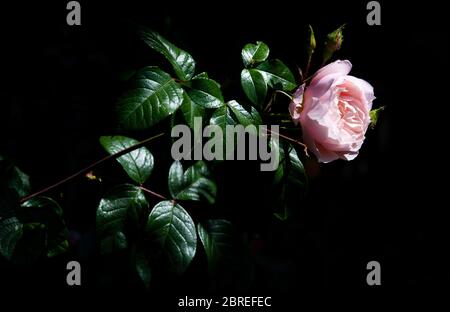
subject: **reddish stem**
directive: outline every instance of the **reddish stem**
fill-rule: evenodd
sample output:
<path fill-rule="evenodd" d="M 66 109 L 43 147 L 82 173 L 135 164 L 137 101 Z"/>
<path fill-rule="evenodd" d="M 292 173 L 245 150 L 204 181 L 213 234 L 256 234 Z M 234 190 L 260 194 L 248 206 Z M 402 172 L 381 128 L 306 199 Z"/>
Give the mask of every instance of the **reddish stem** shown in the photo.
<path fill-rule="evenodd" d="M 146 188 L 141 185 L 142 186 L 139 186 L 140 189 L 152 195 L 161 199 L 166 200 L 167 198 L 160 194 L 150 190 Z"/>
<path fill-rule="evenodd" d="M 267 129 L 266 130 L 270 133 L 272 133 L 277 135 L 285 139 L 298 144 L 302 146 L 304 151 L 305 155 L 309 157 L 308 151 L 307 150 L 307 146 L 303 143 L 298 140 L 292 138 L 277 132 Z"/>
<path fill-rule="evenodd" d="M 64 179 L 43 189 L 20 199 L 21 204 L 22 203 L 28 200 L 44 193 L 65 183 L 82 174 L 89 172 L 93 168 L 100 164 L 109 160 L 117 158 L 134 150 L 157 138 L 161 137 L 165 133 L 161 133 L 149 138 L 148 138 L 117 153 L 109 155 L 101 159 L 86 167 Z"/>

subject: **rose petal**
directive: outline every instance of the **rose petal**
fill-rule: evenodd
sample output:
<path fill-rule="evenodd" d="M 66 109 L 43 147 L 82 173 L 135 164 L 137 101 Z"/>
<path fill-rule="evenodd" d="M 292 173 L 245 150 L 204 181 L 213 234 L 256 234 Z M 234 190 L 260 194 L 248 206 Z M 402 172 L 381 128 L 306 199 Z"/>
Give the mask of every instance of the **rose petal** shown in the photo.
<path fill-rule="evenodd" d="M 290 102 L 289 107 L 289 111 L 292 119 L 295 125 L 298 125 L 300 117 L 300 112 L 303 100 L 303 96 L 305 87 L 305 83 L 297 89 L 293 95 L 292 101 Z"/>
<path fill-rule="evenodd" d="M 295 125 L 298 125 L 300 119 L 300 115 L 299 111 L 301 107 L 301 106 L 296 104 L 296 103 L 292 101 L 289 105 L 289 110 L 292 120 Z"/>
<path fill-rule="evenodd" d="M 332 86 L 338 84 L 342 82 L 345 76 L 344 76 L 339 73 L 334 73 L 336 74 L 331 74 L 323 77 L 319 79 L 313 81 L 308 88 L 307 88 L 305 93 L 308 93 L 304 96 L 306 97 L 317 97 L 319 98 L 323 96 L 329 91 Z"/>
<path fill-rule="evenodd" d="M 317 157 L 319 162 L 326 163 L 339 159 L 339 155 L 336 153 L 327 149 L 322 147 L 321 145 L 316 142 L 316 144 L 318 151 L 316 154 Z"/>
<path fill-rule="evenodd" d="M 293 100 L 296 104 L 300 104 L 301 105 L 303 101 L 303 96 L 306 84 L 305 83 L 301 85 L 297 88 L 297 89 L 293 95 Z"/>
<path fill-rule="evenodd" d="M 317 81 L 328 75 L 334 74 L 338 74 L 342 76 L 346 75 L 351 71 L 352 65 L 349 60 L 338 60 L 334 62 L 327 65 L 323 67 L 319 70 L 317 72 L 314 76 L 311 82 L 311 84 L 313 84 Z"/>
<path fill-rule="evenodd" d="M 370 111 L 372 107 L 372 102 L 376 97 L 374 96 L 374 92 L 373 88 L 369 83 L 362 79 L 354 77 L 355 76 L 347 76 L 346 75 L 345 80 L 349 81 L 360 88 L 364 95 L 367 102 L 367 109 Z"/>
<path fill-rule="evenodd" d="M 344 153 L 339 157 L 342 159 L 349 161 L 354 159 L 358 156 L 359 152 L 357 151 L 355 152 L 350 152 Z"/>

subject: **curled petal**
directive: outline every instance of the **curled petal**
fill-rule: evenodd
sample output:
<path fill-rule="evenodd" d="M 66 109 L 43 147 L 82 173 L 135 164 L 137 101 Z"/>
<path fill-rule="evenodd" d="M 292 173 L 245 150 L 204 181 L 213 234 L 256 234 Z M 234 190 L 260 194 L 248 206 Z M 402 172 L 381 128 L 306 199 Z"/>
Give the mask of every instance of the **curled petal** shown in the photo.
<path fill-rule="evenodd" d="M 327 65 L 323 67 L 319 70 L 317 72 L 313 77 L 311 84 L 312 85 L 324 77 L 329 75 L 336 74 L 343 76 L 347 75 L 351 70 L 352 66 L 351 62 L 347 60 L 338 60 L 334 62 Z"/>
<path fill-rule="evenodd" d="M 289 105 L 289 111 L 295 125 L 296 123 L 296 126 L 299 122 L 301 109 L 302 109 L 303 97 L 305 86 L 305 84 L 303 84 L 294 92 L 292 100 Z"/>

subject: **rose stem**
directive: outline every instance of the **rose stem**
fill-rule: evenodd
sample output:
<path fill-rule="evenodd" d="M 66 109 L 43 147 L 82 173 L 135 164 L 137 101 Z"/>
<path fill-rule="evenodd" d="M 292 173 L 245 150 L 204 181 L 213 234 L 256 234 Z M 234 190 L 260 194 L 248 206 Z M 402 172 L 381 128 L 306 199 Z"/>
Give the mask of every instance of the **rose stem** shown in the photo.
<path fill-rule="evenodd" d="M 284 135 L 268 129 L 265 129 L 269 132 L 277 135 L 285 139 L 293 142 L 298 144 L 302 146 L 304 151 L 305 155 L 309 157 L 309 155 L 307 151 L 307 146 L 303 143 L 297 140 Z"/>
<path fill-rule="evenodd" d="M 111 159 L 115 159 L 136 149 L 155 139 L 161 137 L 166 133 L 161 133 L 156 135 L 139 142 L 121 151 L 114 154 L 109 155 L 99 160 L 88 166 L 56 183 L 45 188 L 30 195 L 24 197 L 20 199 L 21 203 L 44 193 L 65 183 L 82 174 L 87 172 L 98 165 Z"/>

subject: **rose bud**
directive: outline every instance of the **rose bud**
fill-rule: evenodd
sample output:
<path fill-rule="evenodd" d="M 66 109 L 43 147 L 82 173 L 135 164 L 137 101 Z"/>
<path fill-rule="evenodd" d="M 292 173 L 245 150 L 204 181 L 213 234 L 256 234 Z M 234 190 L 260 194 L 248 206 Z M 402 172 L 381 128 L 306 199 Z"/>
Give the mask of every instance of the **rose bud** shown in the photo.
<path fill-rule="evenodd" d="M 327 35 L 327 38 L 325 42 L 323 61 L 323 63 L 325 63 L 330 59 L 334 52 L 340 49 L 342 45 L 343 39 L 343 29 L 345 25 L 346 24 L 344 24 L 337 29 L 331 33 Z"/>
<path fill-rule="evenodd" d="M 311 25 L 307 25 L 309 26 L 309 33 L 310 37 L 309 39 L 308 48 L 307 52 L 309 57 L 311 57 L 314 52 L 314 51 L 316 48 L 316 42 L 313 29 Z"/>

